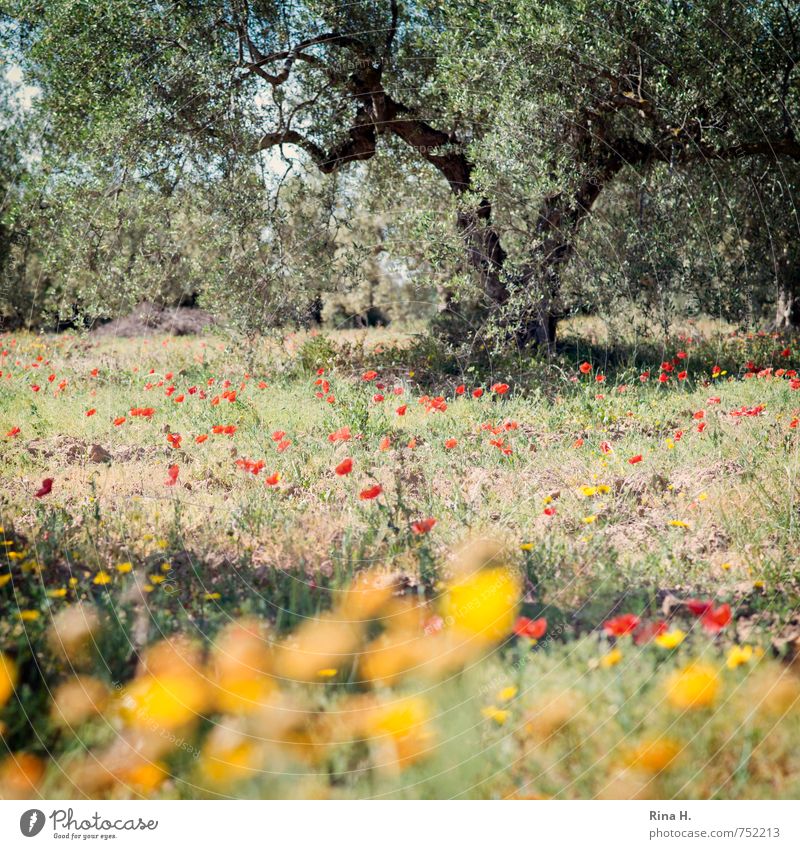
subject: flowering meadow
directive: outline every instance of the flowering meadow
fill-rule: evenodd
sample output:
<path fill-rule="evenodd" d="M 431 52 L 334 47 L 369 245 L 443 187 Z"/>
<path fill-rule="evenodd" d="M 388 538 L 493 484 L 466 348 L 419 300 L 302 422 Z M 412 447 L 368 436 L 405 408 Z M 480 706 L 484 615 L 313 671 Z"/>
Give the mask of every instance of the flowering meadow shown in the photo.
<path fill-rule="evenodd" d="M 0 798 L 797 798 L 800 793 L 800 591 L 796 565 L 800 551 L 800 345 L 785 337 L 714 332 L 676 335 L 664 348 L 612 360 L 576 336 L 571 353 L 520 368 L 444 367 L 407 337 L 374 331 L 234 342 L 220 336 L 119 339 L 72 335 L 0 335 Z"/>

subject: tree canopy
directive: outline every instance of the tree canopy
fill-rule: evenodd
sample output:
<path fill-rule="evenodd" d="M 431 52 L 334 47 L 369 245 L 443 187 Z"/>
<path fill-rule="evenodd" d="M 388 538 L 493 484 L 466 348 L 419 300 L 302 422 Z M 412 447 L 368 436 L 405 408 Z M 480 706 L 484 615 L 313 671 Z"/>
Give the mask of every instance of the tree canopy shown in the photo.
<path fill-rule="evenodd" d="M 742 319 L 772 303 L 784 323 L 796 318 L 800 286 L 795 251 L 797 219 L 800 8 L 781 0 L 754 3 L 587 0 L 428 0 L 369 2 L 238 0 L 3 0 L 5 36 L 27 78 L 41 89 L 34 112 L 44 168 L 35 178 L 68 232 L 70 218 L 55 201 L 65 193 L 85 200 L 94 179 L 112 193 L 132 187 L 126 204 L 132 215 L 177 216 L 207 252 L 215 244 L 215 273 L 163 223 L 143 240 L 164 239 L 190 264 L 202 290 L 245 299 L 254 322 L 306 315 L 309 299 L 365 266 L 357 219 L 366 211 L 387 221 L 382 238 L 408 266 L 424 270 L 441 289 L 443 307 L 451 323 L 479 321 L 502 341 L 553 346 L 558 320 L 573 311 L 627 297 L 664 308 L 676 299 Z M 136 253 L 134 268 L 145 269 L 141 256 L 162 256 L 151 244 Z M 135 281 L 136 270 L 119 269 L 121 289 Z M 296 295 L 284 297 L 289 278 Z M 375 227 L 360 233 L 374 240 Z"/>

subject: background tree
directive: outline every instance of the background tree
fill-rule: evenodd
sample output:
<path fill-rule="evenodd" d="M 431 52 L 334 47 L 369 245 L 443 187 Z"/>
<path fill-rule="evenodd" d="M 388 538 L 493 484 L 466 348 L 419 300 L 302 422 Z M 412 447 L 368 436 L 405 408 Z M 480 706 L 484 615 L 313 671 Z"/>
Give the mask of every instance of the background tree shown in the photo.
<path fill-rule="evenodd" d="M 796 134 L 800 10 L 780 0 L 745 5 L 713 0 L 689 3 L 646 0 L 625 4 L 604 0 L 507 0 L 500 5 L 468 0 L 336 4 L 326 1 L 180 0 L 167 6 L 143 0 L 4 0 L 28 71 L 42 89 L 41 107 L 51 118 L 48 130 L 58 143 L 132 165 L 141 180 L 170 183 L 186 173 L 213 183 L 245 162 L 276 161 L 276 152 L 299 151 L 324 174 L 337 174 L 354 163 L 378 159 L 411 204 L 416 200 L 407 176 L 432 167 L 452 197 L 437 208 L 454 214 L 468 268 L 481 287 L 482 302 L 503 338 L 553 345 L 557 321 L 571 310 L 563 287 L 565 271 L 576 254 L 581 231 L 609 187 L 660 168 L 721 176 L 732 163 L 758 162 L 765 168 L 800 159 Z M 428 198 L 415 197 L 423 214 L 432 213 Z M 452 296 L 448 303 L 453 313 L 461 309 Z"/>

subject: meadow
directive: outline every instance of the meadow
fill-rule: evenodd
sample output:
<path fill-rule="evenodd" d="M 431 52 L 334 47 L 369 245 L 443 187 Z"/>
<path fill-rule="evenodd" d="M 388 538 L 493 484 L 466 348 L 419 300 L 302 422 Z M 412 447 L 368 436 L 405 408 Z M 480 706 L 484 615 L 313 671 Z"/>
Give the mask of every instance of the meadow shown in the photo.
<path fill-rule="evenodd" d="M 0 334 L 0 798 L 797 798 L 800 793 L 800 589 L 796 565 L 800 548 L 800 344 L 777 335 L 736 333 L 709 326 L 684 329 L 666 343 L 620 353 L 576 332 L 553 360 L 485 365 L 444 363 L 412 336 L 381 330 L 233 341 L 220 335 L 120 339 L 95 335 Z"/>

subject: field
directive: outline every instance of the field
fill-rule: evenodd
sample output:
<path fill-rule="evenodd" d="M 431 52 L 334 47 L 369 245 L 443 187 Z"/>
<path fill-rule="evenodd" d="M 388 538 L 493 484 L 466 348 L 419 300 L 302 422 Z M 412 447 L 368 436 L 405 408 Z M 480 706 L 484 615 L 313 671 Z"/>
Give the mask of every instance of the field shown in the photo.
<path fill-rule="evenodd" d="M 412 338 L 376 331 L 236 342 L 220 337 L 0 336 L 0 731 L 0 798 L 797 798 L 800 793 L 800 585 L 798 581 L 800 475 L 800 348 L 788 339 L 708 329 L 677 335 L 667 346 L 612 355 L 578 334 L 553 362 L 453 370 Z"/>

